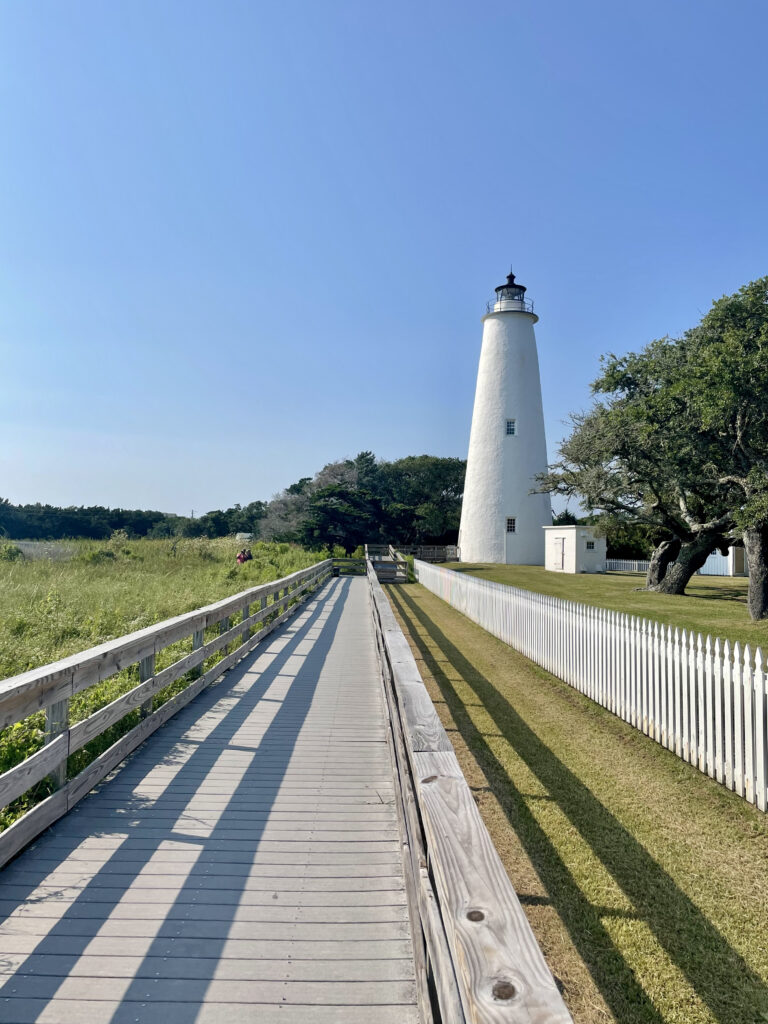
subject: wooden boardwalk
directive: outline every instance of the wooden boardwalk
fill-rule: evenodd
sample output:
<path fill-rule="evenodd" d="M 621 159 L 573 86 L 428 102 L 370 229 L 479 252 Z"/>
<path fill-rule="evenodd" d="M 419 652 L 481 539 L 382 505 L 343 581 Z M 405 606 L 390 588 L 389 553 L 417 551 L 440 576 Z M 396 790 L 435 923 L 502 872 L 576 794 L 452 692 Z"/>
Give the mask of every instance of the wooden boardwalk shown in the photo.
<path fill-rule="evenodd" d="M 168 722 L 113 777 L 56 824 L 0 874 L 0 1020 L 6 1024 L 217 1024 L 310 1022 L 314 1024 L 405 1024 L 418 1021 L 412 948 L 382 682 L 376 655 L 366 579 L 343 578 L 330 581 L 287 625 Z"/>

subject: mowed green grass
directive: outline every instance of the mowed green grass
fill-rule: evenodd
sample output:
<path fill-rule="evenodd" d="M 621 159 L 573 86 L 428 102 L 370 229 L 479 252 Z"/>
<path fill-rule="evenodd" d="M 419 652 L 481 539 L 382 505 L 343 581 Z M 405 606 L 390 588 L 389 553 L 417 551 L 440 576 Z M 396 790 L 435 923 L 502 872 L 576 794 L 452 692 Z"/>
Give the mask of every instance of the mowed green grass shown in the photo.
<path fill-rule="evenodd" d="M 420 585 L 387 588 L 427 686 L 508 873 L 577 1024 L 764 1024 L 768 1019 L 768 817 L 497 640 Z"/>
<path fill-rule="evenodd" d="M 768 620 L 753 623 L 749 618 L 746 603 L 748 580 L 744 578 L 693 576 L 684 596 L 671 596 L 644 591 L 644 574 L 627 573 L 583 574 L 576 575 L 547 571 L 541 566 L 526 566 L 464 563 L 449 563 L 441 567 L 496 582 L 628 614 L 731 641 L 761 647 L 768 653 Z"/>
<path fill-rule="evenodd" d="M 105 542 L 68 542 L 74 555 L 64 560 L 38 559 L 0 561 L 0 680 L 13 676 L 216 601 L 262 583 L 278 579 L 327 557 L 325 552 L 310 552 L 292 544 L 252 543 L 253 560 L 239 567 L 234 559 L 241 546 L 234 539 L 134 540 L 118 535 Z M 38 713 L 0 732 L 0 773 L 7 770 L 41 747 L 44 739 L 44 713 Z M 70 703 L 70 722 L 81 721 L 139 683 L 138 666 L 133 666 L 75 696 Z M 70 758 L 69 775 L 73 776 L 139 721 L 136 710 Z M 0 828 L 5 827 L 51 790 L 47 779 L 0 813 Z M 155 666 L 159 671 L 192 650 L 191 637 L 159 652 Z M 191 681 L 189 674 L 156 695 L 153 704 L 157 707 Z M 223 656 L 220 652 L 205 663 L 207 669 Z M 216 631 L 213 626 L 205 639 L 211 639 Z M 233 616 L 232 625 L 242 616 Z"/>

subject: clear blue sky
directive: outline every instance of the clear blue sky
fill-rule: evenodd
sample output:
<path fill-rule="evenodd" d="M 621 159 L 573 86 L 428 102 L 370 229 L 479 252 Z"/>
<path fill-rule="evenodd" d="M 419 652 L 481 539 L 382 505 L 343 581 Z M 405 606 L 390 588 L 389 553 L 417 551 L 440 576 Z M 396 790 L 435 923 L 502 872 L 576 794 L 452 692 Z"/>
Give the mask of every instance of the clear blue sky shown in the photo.
<path fill-rule="evenodd" d="M 601 352 L 625 351 L 693 325 L 713 299 L 768 271 L 768 76 L 765 59 L 768 7 L 762 0 L 627 3 L 561 0 L 533 2 L 257 2 L 253 0 L 7 0 L 0 13 L 0 494 L 13 500 L 155 508 L 186 513 L 264 498 L 326 462 L 368 449 L 387 459 L 418 453 L 466 456 L 484 303 L 511 265 L 535 302 L 549 451 L 552 459 L 569 412 L 586 406 Z"/>

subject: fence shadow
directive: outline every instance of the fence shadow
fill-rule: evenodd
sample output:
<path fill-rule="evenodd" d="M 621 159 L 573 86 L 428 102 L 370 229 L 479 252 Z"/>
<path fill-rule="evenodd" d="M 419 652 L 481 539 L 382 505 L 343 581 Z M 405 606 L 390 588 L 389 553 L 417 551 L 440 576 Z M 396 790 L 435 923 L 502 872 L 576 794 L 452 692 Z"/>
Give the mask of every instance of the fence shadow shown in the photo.
<path fill-rule="evenodd" d="M 576 948 L 616 1019 L 624 1024 L 661 1024 L 665 1019 L 641 985 L 602 921 L 608 915 L 630 917 L 646 926 L 719 1024 L 747 1024 L 768 1019 L 768 987 L 650 854 L 522 718 L 493 682 L 478 670 L 419 605 L 413 594 L 387 589 L 408 628 L 413 641 L 437 683 L 459 731 L 480 765 L 489 785 L 539 875 Z M 493 721 L 497 734 L 506 740 L 573 826 L 632 904 L 631 913 L 591 904 L 528 806 L 527 795 L 520 791 L 480 730 L 474 725 L 451 678 L 456 673 L 470 688 Z M 425 632 L 440 653 L 437 658 L 419 631 Z"/>
<path fill-rule="evenodd" d="M 53 919 L 47 934 L 33 939 L 28 953 L 5 958 L 3 983 L 0 989 L 0 1021 L 20 1023 L 50 1016 L 52 1003 L 94 940 L 114 938 L 104 961 L 125 957 L 125 986 L 116 981 L 109 965 L 92 983 L 91 999 L 112 1002 L 112 1024 L 144 1019 L 142 1004 L 164 1007 L 174 1024 L 192 1024 L 197 1020 L 244 895 L 246 882 L 316 689 L 320 668 L 329 650 L 348 595 L 349 580 L 333 581 L 266 643 L 227 674 L 222 682 L 201 694 L 144 745 L 119 772 L 0 874 L 0 908 L 7 914 L 24 902 L 50 905 Z M 202 835 L 193 834 L 194 811 L 185 813 L 227 747 L 246 754 L 240 777 L 210 796 L 216 810 L 203 812 Z M 78 861 L 66 860 L 88 837 L 105 840 L 110 846 L 99 869 L 78 881 L 47 889 L 45 899 L 29 899 L 59 864 L 76 871 Z M 163 888 L 136 890 L 135 883 L 157 852 L 172 847 L 182 859 L 164 879 L 179 878 L 176 890 L 162 897 Z M 278 677 L 291 683 L 257 742 L 237 739 L 251 714 Z M 159 768 L 179 769 L 155 799 L 130 794 Z M 313 630 L 317 633 L 309 657 L 297 649 Z M 246 679 L 252 665 L 267 652 L 266 662 L 253 680 Z M 128 925 L 144 919 L 157 930 L 139 929 L 132 939 Z M 131 891 L 132 907 L 115 919 L 113 913 Z M 210 727 L 201 739 L 188 735 L 201 722 Z M 287 635 L 287 642 L 271 655 L 270 649 Z M 266 877 L 265 886 L 272 901 L 273 880 Z"/>

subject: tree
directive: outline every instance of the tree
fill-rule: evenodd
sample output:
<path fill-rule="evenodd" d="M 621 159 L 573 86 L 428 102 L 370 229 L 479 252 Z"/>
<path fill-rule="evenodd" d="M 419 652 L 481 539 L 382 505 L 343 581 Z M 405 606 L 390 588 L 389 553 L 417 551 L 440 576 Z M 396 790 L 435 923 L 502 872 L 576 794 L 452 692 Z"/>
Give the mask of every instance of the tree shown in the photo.
<path fill-rule="evenodd" d="M 341 546 L 348 552 L 367 542 L 378 540 L 382 514 L 381 505 L 366 491 L 336 484 L 320 488 L 313 492 L 308 507 L 308 514 L 301 530 L 301 542 L 311 548 Z"/>
<path fill-rule="evenodd" d="M 560 514 L 553 514 L 553 525 L 558 526 L 575 525 L 579 522 L 577 518 L 567 507 Z"/>
<path fill-rule="evenodd" d="M 711 463 L 716 443 L 710 434 L 700 429 L 696 417 L 680 393 L 680 384 L 688 368 L 685 346 L 666 338 L 652 343 L 639 353 L 618 358 L 612 355 L 603 360 L 603 372 L 593 385 L 593 393 L 601 397 L 590 412 L 572 416 L 573 431 L 560 448 L 560 459 L 540 481 L 543 488 L 570 496 L 581 495 L 591 510 L 605 513 L 609 523 L 635 523 L 661 531 L 661 538 L 653 555 L 646 584 L 652 590 L 681 595 L 694 572 L 702 566 L 711 552 L 724 544 L 735 528 L 733 486 L 722 480 Z"/>
<path fill-rule="evenodd" d="M 749 567 L 748 608 L 753 619 L 768 618 L 768 276 L 745 285 L 735 294 L 718 299 L 699 324 L 683 336 L 687 357 L 687 373 L 680 385 L 681 396 L 698 421 L 701 430 L 713 438 L 711 461 L 720 483 L 734 488 L 734 520 L 742 534 Z"/>
<path fill-rule="evenodd" d="M 312 478 L 303 478 L 274 497 L 261 524 L 262 535 L 267 539 L 319 543 L 339 543 L 352 548 L 367 541 L 385 540 L 398 544 L 430 542 L 455 542 L 458 531 L 464 477 L 466 465 L 463 460 L 430 456 L 412 456 L 392 462 L 378 462 L 372 452 L 363 451 L 352 460 L 341 460 L 327 464 Z M 350 515 L 349 530 L 343 528 L 341 508 Z M 368 531 L 364 536 L 359 533 L 363 526 Z M 360 538 L 352 545 L 351 537 Z"/>
<path fill-rule="evenodd" d="M 377 490 L 377 486 L 379 474 L 379 467 L 375 455 L 369 451 L 363 451 L 357 455 L 354 461 L 354 465 L 356 473 L 357 486 L 370 492 L 375 493 Z"/>
<path fill-rule="evenodd" d="M 123 530 L 130 536 L 134 537 L 147 535 L 160 524 L 174 517 L 158 511 L 113 509 L 100 506 L 64 508 L 40 503 L 13 506 L 7 499 L 0 499 L 0 535 L 16 539 L 47 540 L 70 538 L 106 539 L 116 530 Z"/>
<path fill-rule="evenodd" d="M 594 519 L 593 527 L 597 536 L 605 536 L 607 544 L 608 557 L 636 560 L 649 560 L 658 547 L 666 543 L 677 543 L 679 549 L 679 542 L 670 542 L 665 531 L 657 527 L 624 520 L 617 517 L 599 516 Z"/>
<path fill-rule="evenodd" d="M 591 412 L 573 418 L 574 430 L 561 449 L 561 460 L 545 478 L 556 491 L 584 494 L 590 503 L 616 521 L 645 524 L 664 530 L 652 557 L 648 585 L 668 593 L 681 593 L 692 571 L 702 565 L 709 552 L 743 537 L 749 568 L 749 612 L 756 619 L 768 617 L 768 315 L 768 277 L 764 277 L 715 302 L 701 322 L 678 339 L 661 339 L 637 354 L 607 358 L 592 391 L 601 398 Z"/>
<path fill-rule="evenodd" d="M 393 535 L 389 539 L 398 543 L 455 543 L 458 535 L 466 464 L 465 460 L 422 455 L 379 464 L 375 491 L 389 520 L 388 526 Z"/>

